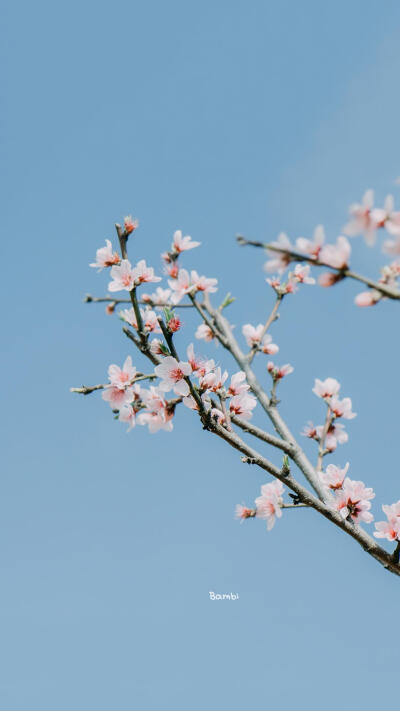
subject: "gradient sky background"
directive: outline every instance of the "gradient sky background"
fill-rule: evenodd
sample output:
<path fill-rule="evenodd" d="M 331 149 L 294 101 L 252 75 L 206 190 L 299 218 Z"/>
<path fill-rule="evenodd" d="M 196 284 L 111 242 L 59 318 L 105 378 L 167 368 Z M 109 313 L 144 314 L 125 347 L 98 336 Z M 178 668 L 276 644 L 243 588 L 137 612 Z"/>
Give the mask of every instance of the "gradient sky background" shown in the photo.
<path fill-rule="evenodd" d="M 127 710 L 280 708 L 375 709 L 398 698 L 400 584 L 340 532 L 309 511 L 287 511 L 269 535 L 261 521 L 241 526 L 232 518 L 235 503 L 253 501 L 266 477 L 241 463 L 238 454 L 203 431 L 189 411 L 177 412 L 174 433 L 151 436 L 141 427 L 128 435 L 97 395 L 84 398 L 69 393 L 69 386 L 103 382 L 109 362 L 120 363 L 131 350 L 117 319 L 105 316 L 103 306 L 81 304 L 85 292 L 104 295 L 108 277 L 87 268 L 105 237 L 113 237 L 113 222 L 132 212 L 142 223 L 131 245 L 132 261 L 144 257 L 160 271 L 160 256 L 178 227 L 202 242 L 202 248 L 184 256 L 184 265 L 220 279 L 220 298 L 230 289 L 239 299 L 229 310 L 233 324 L 262 321 L 272 300 L 262 272 L 263 254 L 234 245 L 238 231 L 254 239 L 273 239 L 282 228 L 293 238 L 308 234 L 322 221 L 332 242 L 345 221 L 348 205 L 374 186 L 379 203 L 388 191 L 400 192 L 393 182 L 400 173 L 399 137 L 400 5 L 395 1 L 278 2 L 47 2 L 2 4 L 3 119 L 3 235 L 4 403 L 0 520 L 0 700 L 5 711 Z M 331 459 L 377 490 L 373 510 L 379 520 L 380 505 L 400 498 L 398 459 L 398 304 L 388 302 L 366 311 L 352 305 L 358 286 L 343 283 L 332 291 L 308 287 L 285 304 L 272 332 L 280 346 L 279 363 L 291 362 L 296 370 L 281 387 L 282 410 L 296 434 L 308 419 L 320 420 L 323 409 L 311 391 L 315 377 L 335 376 L 359 416 L 347 425 L 351 440 Z M 383 259 L 355 240 L 353 266 L 374 277 Z M 209 602 L 208 591 L 240 593 L 238 602 Z M 230 365 L 219 347 L 200 345 L 200 352 Z M 186 327 L 177 344 L 189 342 L 195 322 L 185 313 Z"/>

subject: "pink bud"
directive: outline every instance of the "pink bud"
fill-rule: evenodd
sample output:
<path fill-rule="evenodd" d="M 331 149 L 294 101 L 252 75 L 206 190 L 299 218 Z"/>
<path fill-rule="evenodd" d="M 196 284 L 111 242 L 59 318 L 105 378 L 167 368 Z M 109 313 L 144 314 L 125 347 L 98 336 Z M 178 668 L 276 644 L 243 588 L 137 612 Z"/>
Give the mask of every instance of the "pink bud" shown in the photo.
<path fill-rule="evenodd" d="M 376 296 L 372 290 L 368 291 L 362 292 L 355 297 L 355 302 L 359 307 L 363 307 L 372 306 L 376 304 L 379 299 L 376 298 Z"/>

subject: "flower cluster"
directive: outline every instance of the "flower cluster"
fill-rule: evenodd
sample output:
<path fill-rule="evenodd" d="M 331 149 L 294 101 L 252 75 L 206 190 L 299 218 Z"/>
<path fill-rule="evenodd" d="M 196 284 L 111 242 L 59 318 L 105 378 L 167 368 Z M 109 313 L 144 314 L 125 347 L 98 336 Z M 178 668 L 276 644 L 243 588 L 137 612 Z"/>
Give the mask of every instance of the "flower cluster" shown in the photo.
<path fill-rule="evenodd" d="M 241 505 L 236 505 L 236 518 L 243 520 L 256 517 L 265 520 L 267 525 L 267 530 L 271 530 L 275 523 L 276 519 L 282 517 L 283 497 L 284 489 L 283 484 L 278 480 L 277 480 L 261 486 L 261 495 L 255 499 L 255 508 L 251 509 Z"/>
<path fill-rule="evenodd" d="M 334 452 L 338 444 L 342 444 L 348 441 L 348 435 L 343 424 L 336 421 L 340 418 L 350 420 L 357 416 L 352 410 L 352 403 L 351 399 L 347 397 L 339 400 L 340 383 L 335 379 L 330 377 L 322 381 L 316 378 L 313 391 L 317 396 L 324 400 L 327 406 L 327 415 L 325 424 L 315 426 L 310 421 L 304 428 L 302 434 L 305 436 L 318 442 L 322 450 L 323 455 Z"/>

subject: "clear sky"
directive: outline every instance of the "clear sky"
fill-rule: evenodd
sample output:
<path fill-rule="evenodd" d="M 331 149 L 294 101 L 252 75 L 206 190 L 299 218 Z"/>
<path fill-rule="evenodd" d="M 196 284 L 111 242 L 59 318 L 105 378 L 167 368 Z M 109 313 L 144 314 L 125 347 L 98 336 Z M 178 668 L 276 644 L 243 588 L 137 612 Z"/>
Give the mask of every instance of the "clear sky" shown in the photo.
<path fill-rule="evenodd" d="M 185 265 L 220 280 L 221 297 L 230 289 L 238 298 L 229 315 L 236 325 L 263 320 L 272 299 L 262 273 L 263 254 L 235 246 L 236 232 L 265 241 L 284 229 L 293 238 L 308 234 L 322 221 L 332 242 L 346 219 L 347 206 L 371 186 L 382 200 L 400 174 L 399 136 L 400 4 L 391 0 L 285 1 L 53 2 L 5 2 L 2 7 L 3 125 L 3 280 L 4 364 L 0 509 L 0 701 L 4 711 L 181 710 L 268 708 L 377 709 L 398 699 L 400 584 L 345 536 L 309 511 L 287 511 L 270 534 L 259 520 L 241 526 L 232 518 L 235 503 L 253 501 L 266 477 L 241 463 L 238 454 L 204 432 L 188 410 L 177 414 L 174 432 L 151 436 L 141 427 L 128 435 L 99 397 L 70 395 L 69 386 L 104 382 L 108 363 L 120 363 L 131 350 L 116 318 L 105 317 L 103 307 L 82 304 L 83 293 L 105 294 L 107 277 L 87 268 L 97 249 L 113 232 L 113 222 L 132 212 L 142 223 L 131 245 L 133 260 L 144 257 L 160 271 L 159 253 L 169 246 L 173 230 L 180 228 L 203 245 L 185 257 Z M 357 287 L 343 283 L 332 291 L 308 287 L 285 305 L 272 333 L 281 347 L 278 363 L 292 362 L 296 370 L 282 386 L 282 410 L 296 434 L 308 419 L 319 419 L 323 409 L 311 391 L 315 377 L 337 377 L 359 416 L 347 425 L 351 440 L 331 459 L 376 489 L 373 513 L 380 519 L 380 505 L 400 499 L 398 460 L 398 304 L 388 302 L 368 311 L 352 306 Z M 360 243 L 354 243 L 354 266 L 374 277 L 382 259 Z M 209 602 L 209 591 L 240 593 L 238 602 Z M 194 323 L 187 314 L 178 345 L 190 341 Z M 203 345 L 200 351 L 232 367 L 220 349 Z"/>

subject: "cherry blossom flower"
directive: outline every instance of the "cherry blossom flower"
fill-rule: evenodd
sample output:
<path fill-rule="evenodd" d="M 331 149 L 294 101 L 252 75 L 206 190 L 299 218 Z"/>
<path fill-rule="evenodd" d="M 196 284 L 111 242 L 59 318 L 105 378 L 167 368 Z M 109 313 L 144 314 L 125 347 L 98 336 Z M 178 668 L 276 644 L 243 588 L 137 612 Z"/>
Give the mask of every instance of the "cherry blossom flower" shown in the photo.
<path fill-rule="evenodd" d="M 372 488 L 367 488 L 362 481 L 353 481 L 346 477 L 343 483 L 342 489 L 336 491 L 335 498 L 335 508 L 345 520 L 349 517 L 356 523 L 362 521 L 369 523 L 373 521 L 373 516 L 370 512 L 371 505 L 370 500 L 374 498 L 375 494 Z"/>
<path fill-rule="evenodd" d="M 302 433 L 301 432 L 302 435 L 312 439 L 316 439 L 317 437 L 317 432 L 316 428 L 310 420 L 304 427 Z"/>
<path fill-rule="evenodd" d="M 122 406 L 119 412 L 119 416 L 118 417 L 119 421 L 124 422 L 128 424 L 128 432 L 135 427 L 136 423 L 136 417 L 137 411 L 133 408 L 131 404 L 127 404 Z"/>
<path fill-rule="evenodd" d="M 208 342 L 214 339 L 214 335 L 212 330 L 211 329 L 207 324 L 203 324 L 199 325 L 196 331 L 195 336 L 197 339 L 202 339 Z"/>
<path fill-rule="evenodd" d="M 386 254 L 390 255 L 391 256 L 396 256 L 400 255 L 400 238 L 398 237 L 397 237 L 393 240 L 385 240 L 383 244 L 382 251 Z M 94 266 L 96 265 L 92 265 L 90 266 Z"/>
<path fill-rule="evenodd" d="M 329 464 L 326 468 L 326 472 L 319 472 L 320 477 L 324 485 L 328 488 L 335 491 L 336 490 L 341 489 L 349 467 L 349 463 L 346 463 L 345 467 L 342 469 L 333 464 Z"/>
<path fill-rule="evenodd" d="M 391 505 L 383 505 L 382 508 L 388 520 L 374 523 L 376 530 L 373 535 L 377 538 L 385 538 L 390 541 L 396 540 L 400 541 L 400 501 Z"/>
<path fill-rule="evenodd" d="M 106 247 L 99 248 L 96 252 L 96 261 L 88 266 L 95 268 L 98 268 L 100 272 L 103 268 L 112 266 L 113 265 L 119 264 L 121 260 L 119 254 L 116 252 L 112 253 L 112 246 L 111 241 L 106 239 Z"/>
<path fill-rule="evenodd" d="M 277 366 L 270 360 L 267 365 L 267 369 L 270 374 L 274 380 L 279 380 L 287 375 L 293 373 L 294 369 L 290 364 L 286 364 L 282 366 Z"/>
<path fill-rule="evenodd" d="M 212 408 L 211 410 L 211 414 L 212 418 L 218 422 L 218 424 L 223 425 L 225 424 L 225 419 L 226 419 L 224 414 L 220 409 L 216 408 Z"/>
<path fill-rule="evenodd" d="M 165 273 L 173 279 L 174 279 L 178 278 L 179 268 L 177 263 L 170 263 L 172 264 L 167 264 L 164 269 Z"/>
<path fill-rule="evenodd" d="M 261 340 L 264 327 L 263 324 L 259 324 L 255 327 L 250 324 L 245 324 L 242 328 L 242 333 L 246 340 L 246 342 L 249 347 L 253 347 L 259 344 Z"/>
<path fill-rule="evenodd" d="M 314 393 L 319 397 L 326 400 L 334 396 L 337 396 L 341 387 L 339 382 L 333 378 L 329 377 L 323 381 L 315 378 L 315 384 L 313 390 Z"/>
<path fill-rule="evenodd" d="M 279 350 L 279 346 L 273 343 L 272 341 L 272 337 L 271 335 L 267 333 L 263 338 L 260 346 L 261 350 L 264 354 L 273 355 L 275 355 Z"/>
<path fill-rule="evenodd" d="M 324 229 L 322 225 L 319 225 L 315 228 L 313 236 L 313 240 L 306 239 L 300 236 L 296 241 L 296 246 L 299 251 L 312 257 L 317 259 L 325 240 L 325 234 Z"/>
<path fill-rule="evenodd" d="M 237 504 L 235 508 L 235 518 L 240 519 L 242 523 L 242 521 L 248 518 L 252 518 L 256 516 L 256 511 L 255 509 L 251 509 L 243 505 Z"/>
<path fill-rule="evenodd" d="M 171 248 L 173 251 L 179 254 L 184 251 L 190 250 L 196 247 L 200 246 L 201 242 L 192 241 L 191 236 L 182 236 L 182 230 L 178 230 L 174 232 Z"/>
<path fill-rule="evenodd" d="M 162 289 L 161 287 L 157 287 L 154 293 L 150 294 L 142 293 L 142 300 L 150 303 L 155 306 L 163 306 L 168 304 L 171 293 L 171 289 Z"/>
<path fill-rule="evenodd" d="M 135 275 L 129 260 L 122 260 L 120 265 L 116 265 L 111 268 L 111 277 L 113 281 L 109 282 L 108 289 L 109 291 L 114 292 L 123 290 L 130 291 L 134 288 L 135 282 Z"/>
<path fill-rule="evenodd" d="M 362 292 L 357 295 L 354 300 L 355 304 L 360 307 L 365 307 L 372 306 L 378 303 L 382 298 L 382 294 L 376 290 L 370 288 L 370 290 Z"/>
<path fill-rule="evenodd" d="M 389 233 L 396 236 L 400 236 L 400 212 L 394 212 L 394 201 L 392 195 L 388 195 L 385 200 L 383 208 L 374 208 L 371 213 L 371 218 L 374 223 L 376 228 L 380 228 L 384 227 Z"/>
<path fill-rule="evenodd" d="M 126 234 L 130 234 L 135 230 L 136 230 L 139 225 L 139 221 L 137 219 L 133 219 L 131 215 L 129 215 L 124 218 L 124 229 Z"/>
<path fill-rule="evenodd" d="M 374 198 L 374 194 L 372 190 L 367 190 L 363 196 L 361 204 L 359 203 L 352 204 L 349 209 L 351 220 L 347 223 L 343 229 L 344 232 L 347 236 L 352 237 L 364 234 L 365 241 L 370 246 L 374 245 L 375 240 L 376 224 L 372 218 L 371 212 L 372 212 Z"/>
<path fill-rule="evenodd" d="M 155 338 L 150 341 L 150 350 L 153 355 L 162 355 L 164 356 L 168 354 L 168 352 L 166 348 L 162 342 L 158 339 Z"/>
<path fill-rule="evenodd" d="M 238 395 L 235 395 L 230 401 L 229 405 L 231 413 L 239 416 L 244 419 L 250 419 L 252 416 L 252 411 L 256 406 L 257 403 L 256 398 L 246 392 L 243 392 Z"/>
<path fill-rule="evenodd" d="M 109 385 L 102 391 L 102 399 L 109 403 L 110 407 L 114 410 L 120 410 L 123 406 L 128 404 L 132 401 L 134 397 L 134 393 L 132 388 L 119 388 L 115 386 Z"/>
<path fill-rule="evenodd" d="M 162 363 L 155 367 L 155 374 L 162 379 L 159 385 L 159 389 L 166 392 L 173 389 L 176 394 L 186 396 L 189 394 L 189 387 L 184 378 L 190 375 L 193 370 L 188 362 L 178 362 L 173 356 L 168 356 L 163 359 Z"/>
<path fill-rule="evenodd" d="M 192 395 L 187 395 L 189 396 L 184 397 L 182 401 L 184 405 L 188 408 L 192 410 L 199 410 L 198 405 Z"/>
<path fill-rule="evenodd" d="M 137 422 L 141 425 L 147 425 L 151 434 L 155 433 L 162 429 L 168 431 L 172 431 L 173 427 L 173 409 L 168 408 L 168 404 L 165 400 L 162 393 L 159 388 L 152 386 L 147 390 L 142 390 L 141 395 L 143 401 L 146 406 L 146 411 L 140 412 L 137 416 Z"/>
<path fill-rule="evenodd" d="M 271 250 L 267 250 L 267 253 L 272 255 L 272 258 L 267 261 L 264 265 L 265 271 L 283 273 L 287 268 L 291 261 L 291 257 L 285 254 L 285 250 L 290 251 L 293 249 L 289 239 L 285 233 L 281 232 L 276 241 L 271 243 L 272 245 L 282 249 L 282 252 L 276 252 Z"/>
<path fill-rule="evenodd" d="M 336 245 L 330 244 L 326 244 L 321 250 L 319 258 L 320 262 L 337 269 L 343 269 L 347 268 L 351 253 L 351 247 L 349 241 L 343 236 L 339 236 L 336 241 Z"/>
<path fill-rule="evenodd" d="M 148 332 L 160 333 L 161 331 L 157 315 L 154 310 L 148 309 L 144 310 L 140 308 L 140 313 L 142 318 L 143 326 L 144 330 Z M 132 306 L 131 308 L 122 310 L 119 313 L 120 318 L 127 323 L 137 330 L 138 328 L 135 311 Z"/>
<path fill-rule="evenodd" d="M 136 368 L 132 364 L 132 359 L 130 355 L 126 359 L 121 369 L 118 365 L 113 364 L 109 366 L 108 371 L 108 375 L 111 385 L 121 389 L 125 388 L 128 385 L 133 381 L 136 375 Z"/>
<path fill-rule="evenodd" d="M 310 265 L 296 264 L 292 277 L 296 282 L 310 285 L 315 283 L 315 279 L 309 276 L 310 269 Z"/>
<path fill-rule="evenodd" d="M 161 281 L 161 277 L 154 276 L 154 269 L 151 267 L 147 267 L 145 260 L 140 260 L 137 264 L 133 271 L 135 285 L 139 285 L 143 283 L 156 282 Z"/>
<path fill-rule="evenodd" d="M 191 286 L 198 291 L 206 293 L 215 293 L 217 290 L 217 286 L 218 280 L 214 278 L 208 278 L 204 276 L 199 276 L 196 270 L 191 270 Z"/>
<path fill-rule="evenodd" d="M 194 374 L 198 373 L 197 372 L 201 367 L 204 363 L 204 360 L 199 358 L 195 355 L 193 343 L 190 343 L 187 348 L 187 359 L 191 367 Z"/>
<path fill-rule="evenodd" d="M 275 523 L 276 519 L 282 517 L 282 506 L 283 500 L 282 498 L 284 490 L 283 484 L 278 480 L 261 486 L 261 496 L 255 500 L 256 508 L 256 516 L 267 521 L 267 529 L 271 530 Z"/>
<path fill-rule="evenodd" d="M 343 424 L 339 423 L 331 424 L 326 435 L 324 444 L 325 448 L 328 452 L 334 452 L 338 444 L 345 444 L 348 440 L 348 435 L 345 429 Z M 320 440 L 323 434 L 324 426 L 316 426 L 317 439 Z"/>
<path fill-rule="evenodd" d="M 318 283 L 321 287 L 328 288 L 333 286 L 337 283 L 342 280 L 343 276 L 341 273 L 325 272 L 320 275 L 318 279 Z"/>
<path fill-rule="evenodd" d="M 225 382 L 228 377 L 228 372 L 225 370 L 222 374 L 221 368 L 218 366 L 212 371 L 205 374 L 201 379 L 200 384 L 200 388 L 210 390 L 213 392 L 217 392 L 222 389 Z"/>
<path fill-rule="evenodd" d="M 179 269 L 176 279 L 167 280 L 173 292 L 171 298 L 172 303 L 175 304 L 179 303 L 185 294 L 186 295 L 190 290 L 191 286 L 189 274 L 186 269 Z"/>
<path fill-rule="evenodd" d="M 352 412 L 352 403 L 351 398 L 346 397 L 340 400 L 335 396 L 330 399 L 330 407 L 333 413 L 336 418 L 353 419 L 357 414 Z"/>
<path fill-rule="evenodd" d="M 228 395 L 232 396 L 239 395 L 244 392 L 248 391 L 250 387 L 246 381 L 246 375 L 244 371 L 239 371 L 232 375 L 230 383 L 228 390 Z"/>

